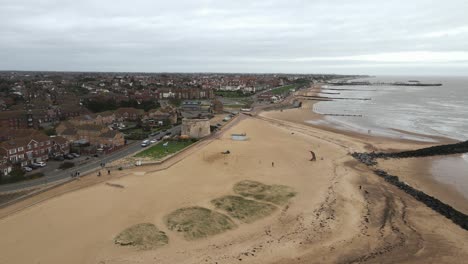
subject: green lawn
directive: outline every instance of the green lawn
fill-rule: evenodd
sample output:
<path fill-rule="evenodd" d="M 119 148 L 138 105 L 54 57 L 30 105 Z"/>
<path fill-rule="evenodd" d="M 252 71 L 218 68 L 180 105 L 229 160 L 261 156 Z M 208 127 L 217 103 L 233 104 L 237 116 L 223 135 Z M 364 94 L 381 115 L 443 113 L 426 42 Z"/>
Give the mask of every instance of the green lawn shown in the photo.
<path fill-rule="evenodd" d="M 297 87 L 297 85 L 295 84 L 290 84 L 292 85 L 288 85 L 273 89 L 271 91 L 273 94 L 278 95 L 285 93 L 292 89 L 296 89 Z"/>
<path fill-rule="evenodd" d="M 166 156 L 177 152 L 181 150 L 194 143 L 190 140 L 186 140 L 188 141 L 164 141 L 155 145 L 151 146 L 147 149 L 134 156 L 137 157 L 147 157 L 155 159 L 160 159 Z M 165 143 L 168 142 L 167 147 L 164 147 L 163 144 Z"/>
<path fill-rule="evenodd" d="M 239 91 L 215 91 L 215 95 L 220 96 L 226 97 L 229 98 L 248 97 L 252 95 L 253 94 L 249 93 L 244 94 L 243 92 Z"/>

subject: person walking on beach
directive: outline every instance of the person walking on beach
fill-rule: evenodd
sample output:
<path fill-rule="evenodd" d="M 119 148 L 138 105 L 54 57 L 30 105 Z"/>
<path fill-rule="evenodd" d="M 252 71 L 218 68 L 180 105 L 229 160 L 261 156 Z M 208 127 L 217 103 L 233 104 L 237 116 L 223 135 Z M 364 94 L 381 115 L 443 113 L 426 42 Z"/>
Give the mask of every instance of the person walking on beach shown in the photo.
<path fill-rule="evenodd" d="M 272 167 L 274 167 L 274 162 L 272 162 Z"/>
<path fill-rule="evenodd" d="M 110 175 L 110 168 L 108 171 L 108 175 Z"/>
<path fill-rule="evenodd" d="M 98 171 L 97 177 L 98 175 L 98 177 L 101 176 L 101 171 Z"/>

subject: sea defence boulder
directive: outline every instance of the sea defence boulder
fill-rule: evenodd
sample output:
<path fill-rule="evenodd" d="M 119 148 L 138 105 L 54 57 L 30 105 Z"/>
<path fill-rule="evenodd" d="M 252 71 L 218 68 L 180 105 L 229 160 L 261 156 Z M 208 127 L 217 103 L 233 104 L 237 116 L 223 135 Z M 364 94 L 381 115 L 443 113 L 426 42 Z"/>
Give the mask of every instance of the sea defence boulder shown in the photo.
<path fill-rule="evenodd" d="M 354 158 L 369 166 L 377 165 L 376 159 L 382 158 L 386 159 L 391 158 L 400 158 L 423 157 L 442 155 L 459 154 L 468 152 L 468 141 L 452 144 L 435 146 L 414 150 L 399 152 L 390 153 L 380 152 L 360 153 L 356 152 L 351 154 Z"/>
<path fill-rule="evenodd" d="M 468 215 L 465 214 L 455 209 L 449 205 L 444 203 L 438 199 L 423 192 L 414 188 L 403 182 L 399 180 L 399 177 L 391 175 L 386 172 L 382 170 L 375 170 L 374 173 L 380 177 L 381 177 L 387 182 L 397 187 L 432 209 L 442 215 L 449 219 L 454 223 L 466 230 L 468 230 Z"/>
<path fill-rule="evenodd" d="M 468 216 L 436 198 L 425 193 L 401 181 L 398 176 L 391 175 L 385 171 L 376 169 L 378 170 L 373 170 L 374 174 L 382 178 L 387 182 L 395 186 L 435 211 L 449 219 L 454 223 L 466 230 L 468 230 Z M 430 156 L 442 155 L 459 154 L 468 152 L 468 141 L 452 144 L 435 146 L 431 147 L 414 150 L 391 153 L 378 152 L 364 153 L 358 153 L 356 152 L 351 154 L 355 159 L 368 166 L 372 166 L 377 165 L 377 159 L 382 158 L 386 159 L 393 158 L 427 157 Z"/>

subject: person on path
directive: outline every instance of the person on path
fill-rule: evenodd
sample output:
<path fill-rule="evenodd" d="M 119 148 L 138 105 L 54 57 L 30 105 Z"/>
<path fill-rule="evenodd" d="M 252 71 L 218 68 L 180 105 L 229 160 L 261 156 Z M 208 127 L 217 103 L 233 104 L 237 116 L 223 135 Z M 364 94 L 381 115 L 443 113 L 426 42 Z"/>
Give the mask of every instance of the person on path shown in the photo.
<path fill-rule="evenodd" d="M 108 175 L 110 175 L 110 170 L 108 170 Z"/>
<path fill-rule="evenodd" d="M 272 167 L 274 167 L 274 162 L 272 162 Z"/>

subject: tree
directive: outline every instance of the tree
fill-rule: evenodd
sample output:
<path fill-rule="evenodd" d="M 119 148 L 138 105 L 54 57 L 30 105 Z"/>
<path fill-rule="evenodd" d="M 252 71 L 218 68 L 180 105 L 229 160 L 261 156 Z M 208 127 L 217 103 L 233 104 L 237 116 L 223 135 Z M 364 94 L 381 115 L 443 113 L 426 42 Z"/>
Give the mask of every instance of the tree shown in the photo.
<path fill-rule="evenodd" d="M 180 99 L 176 98 L 170 98 L 169 100 L 170 101 L 168 102 L 174 106 L 179 107 L 181 105 L 182 101 Z"/>
<path fill-rule="evenodd" d="M 56 135 L 57 134 L 55 128 L 48 128 L 44 130 L 44 133 L 48 136 Z"/>

